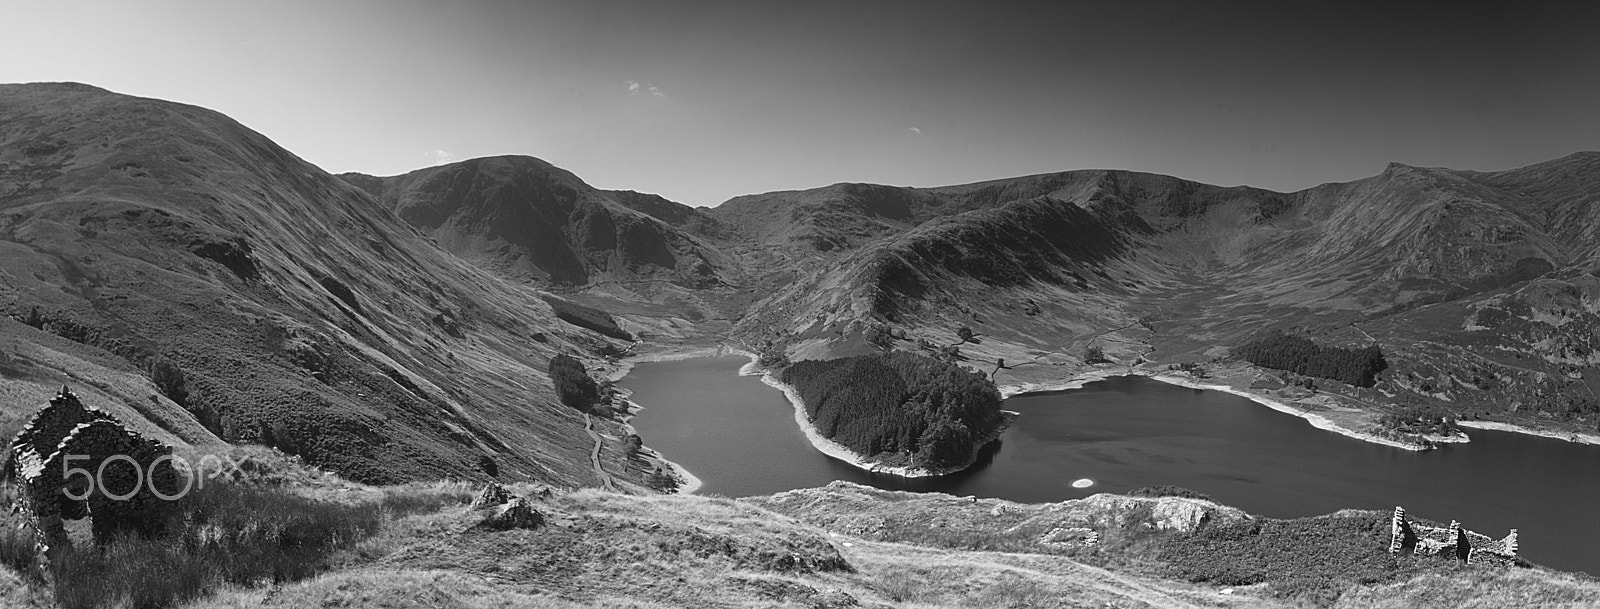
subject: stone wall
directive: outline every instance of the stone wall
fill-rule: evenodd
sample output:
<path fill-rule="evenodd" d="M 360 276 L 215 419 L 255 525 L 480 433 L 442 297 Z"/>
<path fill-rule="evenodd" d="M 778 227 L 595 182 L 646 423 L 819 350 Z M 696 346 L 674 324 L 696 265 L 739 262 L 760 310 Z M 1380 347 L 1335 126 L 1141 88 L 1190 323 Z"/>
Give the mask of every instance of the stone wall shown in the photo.
<path fill-rule="evenodd" d="M 132 431 L 108 413 L 86 406 L 65 387 L 11 440 L 4 479 L 15 487 L 13 495 L 21 505 L 14 506 L 35 530 L 41 556 L 51 557 L 71 544 L 62 521 L 89 518 L 96 543 L 102 543 L 122 534 L 151 534 L 161 527 L 171 502 L 155 493 L 174 499 L 187 479 L 172 464 L 170 447 Z"/>
<path fill-rule="evenodd" d="M 1396 554 L 1407 553 L 1425 556 L 1441 556 L 1462 561 L 1468 564 L 1490 564 L 1500 566 L 1515 565 L 1518 550 L 1517 529 L 1511 529 L 1507 537 L 1496 539 L 1464 529 L 1459 522 L 1452 520 L 1448 527 L 1434 527 L 1410 522 L 1403 507 L 1397 506 L 1392 517 L 1390 553 Z"/>

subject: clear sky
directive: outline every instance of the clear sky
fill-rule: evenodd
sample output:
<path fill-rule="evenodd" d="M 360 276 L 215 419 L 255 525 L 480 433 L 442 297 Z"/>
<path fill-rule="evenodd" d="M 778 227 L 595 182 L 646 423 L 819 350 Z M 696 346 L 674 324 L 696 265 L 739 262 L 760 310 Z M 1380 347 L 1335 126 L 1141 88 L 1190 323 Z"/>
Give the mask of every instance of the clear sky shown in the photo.
<path fill-rule="evenodd" d="M 0 0 L 0 82 L 79 81 L 126 93 L 200 105 L 226 113 L 328 171 L 394 175 L 446 160 L 501 154 L 531 154 L 570 170 L 595 186 L 654 192 L 691 205 L 713 205 L 736 195 L 855 181 L 928 187 L 1070 169 L 1121 168 L 1175 175 L 1204 182 L 1292 190 L 1376 174 L 1388 163 L 1500 170 L 1600 147 L 1600 17 L 1586 2 L 1527 3 L 1274 2 L 725 2 L 204 1 L 172 2 Z"/>

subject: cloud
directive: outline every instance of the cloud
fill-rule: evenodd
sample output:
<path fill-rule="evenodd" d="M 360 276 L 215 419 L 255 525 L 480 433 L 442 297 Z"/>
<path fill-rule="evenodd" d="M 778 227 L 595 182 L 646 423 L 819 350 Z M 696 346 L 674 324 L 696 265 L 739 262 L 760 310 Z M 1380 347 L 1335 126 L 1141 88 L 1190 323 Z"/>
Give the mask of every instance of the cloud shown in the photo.
<path fill-rule="evenodd" d="M 666 97 L 665 93 L 660 87 L 647 83 L 642 83 L 637 81 L 629 80 L 624 82 L 624 88 L 633 96 L 637 96 L 641 94 L 647 94 L 653 97 L 662 98 Z"/>
<path fill-rule="evenodd" d="M 922 132 L 920 128 L 912 126 L 914 127 L 906 127 L 905 131 L 915 134 L 921 134 Z"/>
<path fill-rule="evenodd" d="M 455 158 L 454 154 L 442 149 L 436 149 L 424 154 L 424 156 L 432 159 L 434 166 L 444 165 L 452 162 Z"/>

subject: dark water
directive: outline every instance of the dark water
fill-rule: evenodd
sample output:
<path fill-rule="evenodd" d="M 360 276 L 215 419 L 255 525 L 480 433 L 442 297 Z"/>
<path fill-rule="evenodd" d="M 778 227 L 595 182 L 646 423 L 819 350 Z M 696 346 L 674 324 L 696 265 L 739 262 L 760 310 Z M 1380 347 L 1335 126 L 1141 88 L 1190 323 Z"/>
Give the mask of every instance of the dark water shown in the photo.
<path fill-rule="evenodd" d="M 1497 538 L 1517 526 L 1523 557 L 1557 569 L 1600 572 L 1600 448 L 1511 433 L 1470 430 L 1473 442 L 1420 453 L 1363 442 L 1313 428 L 1308 422 L 1227 393 L 1187 389 L 1137 377 L 1115 378 L 1072 391 L 1010 398 L 1004 407 L 1023 413 L 999 441 L 989 446 L 977 467 L 948 477 L 912 480 L 869 474 L 818 453 L 795 426 L 792 409 L 781 393 L 753 378 L 735 375 L 745 358 L 711 358 L 639 365 L 622 383 L 646 409 L 632 422 L 646 442 L 705 481 L 700 493 L 746 496 L 817 486 L 840 479 L 893 489 L 942 492 L 1032 502 L 1049 502 L 1160 484 L 1182 485 L 1249 512 L 1274 517 L 1319 515 L 1345 508 L 1388 510 L 1399 504 L 1415 515 L 1439 521 L 1459 520 L 1468 528 Z M 1082 477 L 1097 481 L 1093 487 L 1075 490 L 1070 483 Z"/>

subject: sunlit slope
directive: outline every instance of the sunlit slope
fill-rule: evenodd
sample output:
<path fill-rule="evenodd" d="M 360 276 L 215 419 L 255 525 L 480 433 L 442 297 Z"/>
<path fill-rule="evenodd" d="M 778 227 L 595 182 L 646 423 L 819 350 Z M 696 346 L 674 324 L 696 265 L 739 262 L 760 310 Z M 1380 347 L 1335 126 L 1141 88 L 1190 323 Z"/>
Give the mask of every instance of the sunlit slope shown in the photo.
<path fill-rule="evenodd" d="M 197 425 L 221 440 L 270 443 L 353 478 L 372 481 L 483 475 L 482 456 L 495 461 L 502 476 L 589 484 L 588 441 L 580 414 L 557 405 L 545 370 L 549 356 L 562 349 L 590 352 L 603 339 L 556 320 L 534 291 L 511 285 L 441 250 L 366 193 L 310 165 L 233 120 L 202 108 L 121 95 L 75 84 L 0 85 L 0 305 L 13 319 L 111 356 L 120 370 L 148 374 L 161 359 L 182 379 L 158 398 L 128 390 L 104 391 L 124 403 L 181 404 L 184 409 L 135 406 L 155 426 L 202 441 Z M 29 357 L 30 366 L 9 366 L 7 376 L 48 384 L 110 384 L 72 363 Z M 34 335 L 7 325 L 7 340 L 42 342 Z M 43 392 L 32 401 L 7 401 L 7 410 L 25 410 L 49 397 Z"/>

